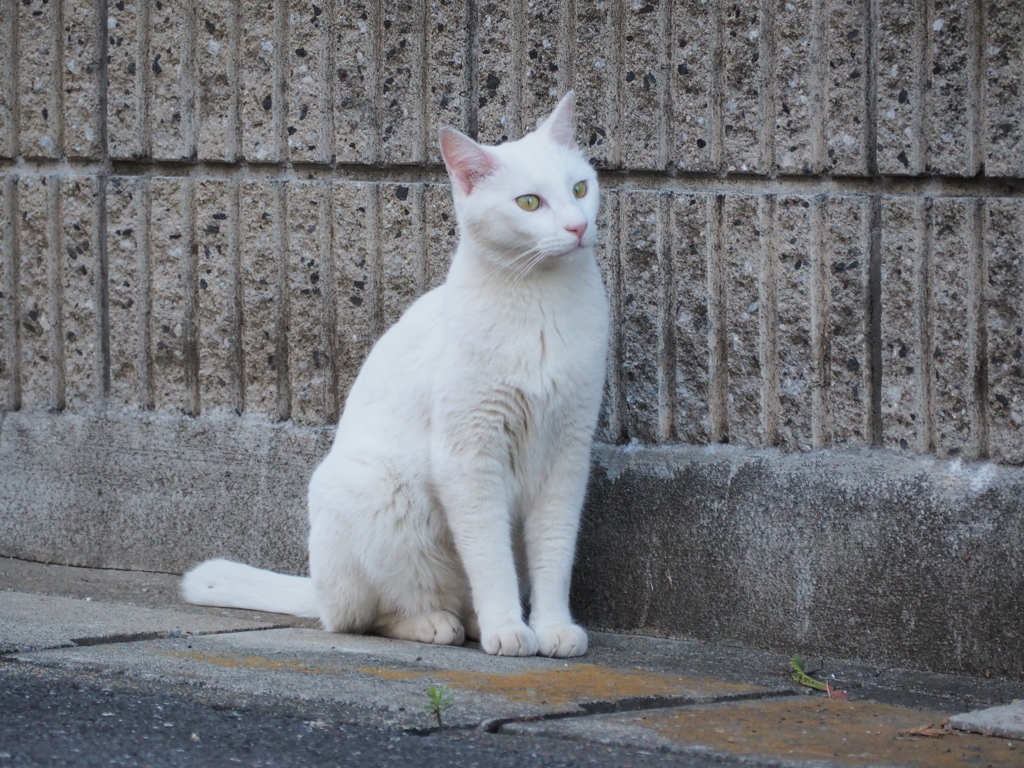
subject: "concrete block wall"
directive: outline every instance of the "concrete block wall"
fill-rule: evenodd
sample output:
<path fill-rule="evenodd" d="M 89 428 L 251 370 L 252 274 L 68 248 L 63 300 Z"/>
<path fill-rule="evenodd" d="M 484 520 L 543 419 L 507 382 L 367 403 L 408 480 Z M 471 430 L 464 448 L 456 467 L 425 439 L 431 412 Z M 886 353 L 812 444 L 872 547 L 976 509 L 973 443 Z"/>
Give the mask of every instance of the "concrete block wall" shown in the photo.
<path fill-rule="evenodd" d="M 365 351 L 414 297 L 441 281 L 455 235 L 446 181 L 435 144 L 436 128 L 447 123 L 492 142 L 520 135 L 570 86 L 580 92 L 579 138 L 604 174 L 601 257 L 615 306 L 615 333 L 602 440 L 731 444 L 801 451 L 832 446 L 880 446 L 888 450 L 1024 464 L 1024 304 L 1021 92 L 1024 87 L 1024 14 L 1015 2 L 818 0 L 755 3 L 387 2 L 382 3 L 222 2 L 5 2 L 0 63 L 0 187 L 3 228 L 3 399 L 8 409 L 149 408 L 198 416 L 220 409 L 313 426 L 332 424 Z"/>
<path fill-rule="evenodd" d="M 991 461 L 1010 488 L 1024 476 L 1024 6 L 1014 0 L 693 0 L 534 0 L 499 4 L 466 0 L 209 0 L 0 0 L 0 406 L 0 456 L 6 456 L 0 554 L 91 564 L 179 570 L 196 556 L 235 553 L 267 565 L 302 571 L 303 488 L 368 348 L 414 298 L 442 281 L 456 237 L 449 187 L 435 142 L 437 127 L 449 124 L 491 143 L 518 137 L 572 87 L 579 97 L 578 138 L 601 173 L 603 200 L 599 256 L 613 302 L 613 339 L 599 441 L 633 451 L 649 446 L 717 446 L 807 456 L 810 473 L 821 451 L 871 452 L 871 461 Z M 211 488 L 210 520 L 232 520 L 232 532 L 206 521 L 192 550 L 132 538 L 149 504 L 163 515 L 192 514 L 203 466 L 223 459 L 261 490 Z M 269 531 L 287 524 L 299 531 L 255 550 L 238 548 L 239 505 Z M 75 506 L 104 521 L 76 538 L 51 532 L 73 518 Z M 169 492 L 158 498 L 145 488 L 146 459 L 182 468 L 151 481 Z M 101 477 L 87 500 L 56 459 Z M 101 501 L 104 486 L 122 481 L 132 489 L 115 502 Z M 44 505 L 27 479 L 57 488 Z M 107 545 L 100 531 L 123 536 L 123 546 Z M 137 475 L 118 477 L 118 454 Z M 670 622 L 653 630 L 691 631 Z M 217 430 L 239 439 L 232 450 Z"/>

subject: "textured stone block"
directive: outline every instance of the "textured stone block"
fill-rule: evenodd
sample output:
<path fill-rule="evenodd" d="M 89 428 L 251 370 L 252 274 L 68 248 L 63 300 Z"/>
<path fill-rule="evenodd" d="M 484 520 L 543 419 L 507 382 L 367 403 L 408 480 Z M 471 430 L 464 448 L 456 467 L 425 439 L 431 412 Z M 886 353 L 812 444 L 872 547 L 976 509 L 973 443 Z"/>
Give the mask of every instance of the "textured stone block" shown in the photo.
<path fill-rule="evenodd" d="M 822 219 L 827 227 L 826 258 L 828 302 L 828 335 L 830 379 L 828 402 L 832 439 L 837 446 L 870 446 L 871 393 L 870 298 L 869 288 L 871 261 L 870 249 L 871 201 L 866 197 L 835 196 L 827 199 Z"/>
<path fill-rule="evenodd" d="M 832 173 L 848 175 L 867 173 L 866 143 L 867 139 L 867 117 L 865 110 L 868 79 L 867 42 L 868 38 L 869 0 L 830 0 L 823 21 L 823 51 L 827 58 L 827 118 L 824 131 L 826 166 Z"/>
<path fill-rule="evenodd" d="M 23 156 L 31 158 L 58 158 L 61 153 L 62 118 L 60 101 L 62 65 L 58 57 L 60 31 L 58 27 L 59 10 L 57 2 L 46 0 L 31 0 L 27 3 L 18 3 L 17 44 L 18 59 L 16 63 L 18 82 L 19 151 Z"/>
<path fill-rule="evenodd" d="M 619 141 L 619 123 L 616 104 L 620 76 L 616 13 L 618 6 L 608 3 L 575 3 L 576 14 L 574 31 L 573 86 L 577 95 L 577 132 L 593 163 L 600 168 L 616 167 L 618 163 Z"/>
<path fill-rule="evenodd" d="M 100 40 L 97 34 L 100 22 L 98 15 L 100 4 L 87 0 L 62 0 L 62 45 L 61 56 L 62 70 L 63 141 L 65 154 L 71 157 L 98 158 L 102 155 L 100 118 L 101 58 Z M 116 28 L 109 33 L 117 40 Z"/>
<path fill-rule="evenodd" d="M 720 114 L 720 104 L 715 88 L 715 56 L 721 45 L 721 18 L 716 4 L 702 3 L 672 3 L 671 8 L 670 29 L 666 33 L 668 37 L 668 69 L 666 74 L 671 112 L 666 116 L 672 129 L 668 139 L 670 158 L 677 168 L 687 171 L 709 171 L 715 168 L 713 144 L 720 141 L 720 122 L 715 117 Z"/>
<path fill-rule="evenodd" d="M 197 98 L 197 154 L 200 159 L 212 159 L 233 162 L 239 157 L 239 63 L 238 58 L 240 30 L 240 23 L 235 0 L 213 0 L 204 3 L 196 9 L 196 47 L 195 51 Z"/>
<path fill-rule="evenodd" d="M 374 315 L 379 285 L 377 269 L 379 254 L 377 242 L 377 191 L 375 185 L 363 183 L 341 183 L 332 187 L 334 216 L 331 272 L 335 275 L 337 302 L 336 349 L 339 411 L 358 372 L 376 337 Z"/>
<path fill-rule="evenodd" d="M 334 7 L 333 56 L 335 71 L 332 75 L 335 136 L 335 156 L 339 162 L 353 162 L 370 163 L 378 161 L 380 151 L 379 118 L 377 105 L 379 97 L 378 81 L 380 20 L 377 3 L 372 0 L 356 0 Z"/>
<path fill-rule="evenodd" d="M 1012 176 L 1024 173 L 1024 129 L 1020 117 L 1020 97 L 1024 90 L 1024 9 L 1016 2 L 994 2 L 984 5 L 985 48 L 983 52 L 985 134 L 986 148 L 984 160 L 986 174 L 993 176 Z"/>
<path fill-rule="evenodd" d="M 520 3 L 491 3 L 477 7 L 476 43 L 477 57 L 478 127 L 478 138 L 482 143 L 494 144 L 521 137 L 523 129 L 521 112 L 522 96 L 521 67 L 523 53 L 521 49 L 519 31 L 522 27 L 525 5 Z"/>
<path fill-rule="evenodd" d="M 723 13 L 722 83 L 723 163 L 727 171 L 744 173 L 765 171 L 764 145 L 765 109 L 765 78 L 760 61 L 761 37 L 764 32 L 764 16 L 759 3 L 721 5 L 719 13 Z"/>
<path fill-rule="evenodd" d="M 148 127 L 149 123 L 146 75 L 152 63 L 148 55 L 148 34 L 150 5 L 146 3 L 113 3 L 108 5 L 108 26 L 113 25 L 115 34 L 108 38 L 107 87 L 107 132 L 108 150 L 111 157 L 118 159 L 137 158 L 149 152 Z"/>
<path fill-rule="evenodd" d="M 708 245 L 709 230 L 707 198 L 703 195 L 673 194 L 671 199 L 669 236 L 674 297 L 673 327 L 675 366 L 675 434 L 681 442 L 696 444 L 706 444 L 710 438 L 709 382 L 708 356 L 709 344 L 708 288 L 706 256 Z"/>
<path fill-rule="evenodd" d="M 934 448 L 941 457 L 958 456 L 973 460 L 979 456 L 979 409 L 974 341 L 977 337 L 977 313 L 972 310 L 972 299 L 976 296 L 980 275 L 976 234 L 980 223 L 974 201 L 955 199 L 935 199 L 933 206 L 933 251 L 931 279 L 927 295 L 930 302 L 930 349 L 925 351 L 932 357 L 932 397 L 930 418 L 934 432 Z"/>
<path fill-rule="evenodd" d="M 444 125 L 468 132 L 470 113 L 476 114 L 471 95 L 469 48 L 470 17 L 472 13 L 471 4 L 457 0 L 440 0 L 431 3 L 426 7 L 424 61 L 426 84 L 423 109 L 423 118 L 425 129 L 426 161 L 433 164 L 442 162 L 438 142 L 438 129 Z"/>
<path fill-rule="evenodd" d="M 381 184 L 377 186 L 378 196 L 379 235 L 377 241 L 380 252 L 378 294 L 378 336 L 394 324 L 405 310 L 422 292 L 425 285 L 423 184 Z"/>
<path fill-rule="evenodd" d="M 458 231 L 452 201 L 451 187 L 447 184 L 426 184 L 423 189 L 425 216 L 425 272 L 424 292 L 445 283 L 450 264 L 458 244 Z"/>
<path fill-rule="evenodd" d="M 882 391 L 881 395 L 882 443 L 887 448 L 908 451 L 923 450 L 927 434 L 922 428 L 926 403 L 923 339 L 924 288 L 927 277 L 921 274 L 926 267 L 926 206 L 924 200 L 885 197 L 882 201 L 881 264 L 881 317 Z"/>
<path fill-rule="evenodd" d="M 294 162 L 329 162 L 332 158 L 332 143 L 330 89 L 331 72 L 329 68 L 331 40 L 330 20 L 333 9 L 330 3 L 299 0 L 288 5 L 288 24 L 289 38 L 286 52 L 289 74 L 285 80 L 287 111 L 285 122 L 289 158 Z"/>
<path fill-rule="evenodd" d="M 381 4 L 382 28 L 379 95 L 382 158 L 384 162 L 397 164 L 422 162 L 425 157 L 426 127 L 423 117 L 423 67 L 430 64 L 423 59 L 425 14 L 424 3 L 411 0 L 388 0 Z"/>
<path fill-rule="evenodd" d="M 249 162 L 277 162 L 283 156 L 282 91 L 282 41 L 278 33 L 281 22 L 278 18 L 284 7 L 281 3 L 268 3 L 261 0 L 241 0 L 241 25 L 240 109 L 242 128 L 242 154 Z"/>
<path fill-rule="evenodd" d="M 729 404 L 728 381 L 728 326 L 725 257 L 726 244 L 725 229 L 725 195 L 717 194 L 707 198 L 707 211 L 708 233 L 706 257 L 707 262 L 709 339 L 708 352 L 708 364 L 709 376 L 708 399 L 711 442 L 729 442 L 728 421 Z"/>
<path fill-rule="evenodd" d="M 195 258 L 193 232 L 193 182 L 176 178 L 157 177 L 151 180 L 149 240 L 151 267 L 150 331 L 153 405 L 157 410 L 197 415 L 199 410 L 196 370 Z"/>
<path fill-rule="evenodd" d="M 625 419 L 626 411 L 623 371 L 622 328 L 622 282 L 620 254 L 622 238 L 621 215 L 621 194 L 615 190 L 602 191 L 602 203 L 596 223 L 599 235 L 595 248 L 595 257 L 602 274 L 610 307 L 609 344 L 604 396 L 596 430 L 597 439 L 604 442 L 617 443 L 627 440 Z"/>
<path fill-rule="evenodd" d="M 540 0 L 526 5 L 524 23 L 522 53 L 519 61 L 522 83 L 522 131 L 527 132 L 533 130 L 538 120 L 546 116 L 568 88 L 568 74 L 570 66 L 568 51 L 569 42 L 565 33 L 567 20 L 561 0 Z"/>
<path fill-rule="evenodd" d="M 780 445 L 791 450 L 809 450 L 813 444 L 812 406 L 815 383 L 815 351 L 812 341 L 812 285 L 814 265 L 812 261 L 816 255 L 820 258 L 820 233 L 814 230 L 815 219 L 812 215 L 812 198 L 805 196 L 785 196 L 777 199 L 775 209 L 775 236 L 777 244 L 775 259 L 777 369 L 769 380 L 776 386 L 779 411 L 776 436 Z"/>
<path fill-rule="evenodd" d="M 64 399 L 59 302 L 59 259 L 57 227 L 59 220 L 56 176 L 22 176 L 17 179 L 17 209 L 18 295 L 17 299 L 20 348 L 21 404 L 24 409 L 63 409 Z"/>
<path fill-rule="evenodd" d="M 100 235 L 100 182 L 94 177 L 79 176 L 62 179 L 60 183 L 60 284 L 59 288 L 66 408 L 79 410 L 95 405 L 102 399 L 104 386 L 104 350 L 101 336 Z"/>
<path fill-rule="evenodd" d="M 986 328 L 988 345 L 988 380 L 987 415 L 990 434 L 990 454 L 993 458 L 1017 465 L 1024 464 L 1024 247 L 1021 236 L 1024 231 L 1024 208 L 1019 200 L 994 198 L 987 202 L 985 253 Z"/>
<path fill-rule="evenodd" d="M 775 9 L 775 48 L 772 53 L 775 63 L 775 99 L 769 119 L 774 121 L 772 128 L 774 161 L 777 168 L 787 174 L 819 172 L 822 167 L 823 143 L 822 97 L 824 56 L 821 51 L 820 18 L 820 4 L 814 0 L 791 0 L 777 5 Z"/>
<path fill-rule="evenodd" d="M 330 190 L 326 184 L 319 182 L 289 184 L 287 192 L 287 285 L 288 299 L 288 368 L 291 398 L 291 418 L 294 423 L 311 426 L 328 425 L 336 419 L 337 410 L 333 350 L 334 344 L 333 309 L 328 302 L 335 297 L 329 287 L 333 281 L 330 256 L 332 215 Z"/>
<path fill-rule="evenodd" d="M 632 169 L 664 169 L 668 158 L 667 94 L 668 88 L 667 36 L 670 28 L 669 3 L 656 0 L 652 2 L 622 4 L 622 58 L 618 73 L 621 80 L 618 93 L 620 116 L 620 163 Z"/>
<path fill-rule="evenodd" d="M 621 316 L 622 381 L 626 412 L 625 426 L 629 437 L 650 443 L 665 442 L 671 435 L 673 427 L 669 398 L 675 395 L 666 388 L 666 333 L 665 300 L 671 287 L 671 275 L 667 271 L 667 197 L 663 194 L 648 192 L 622 192 L 619 198 L 622 229 L 620 233 Z"/>
<path fill-rule="evenodd" d="M 243 321 L 241 335 L 243 367 L 244 411 L 275 420 L 287 418 L 288 403 L 279 404 L 279 384 L 285 384 L 281 389 L 286 392 L 286 368 L 279 364 L 280 357 L 286 352 L 284 340 L 283 271 L 287 262 L 284 258 L 283 188 L 278 183 L 253 181 L 241 183 L 240 199 L 241 254 L 239 278 Z"/>
<path fill-rule="evenodd" d="M 935 0 L 931 15 L 930 40 L 931 89 L 929 95 L 929 118 L 924 139 L 928 147 L 928 170 L 933 173 L 972 177 L 976 175 L 981 159 L 979 150 L 981 107 L 978 90 L 981 52 L 981 14 L 977 12 L 979 4 L 958 0 Z"/>
<path fill-rule="evenodd" d="M 18 12 L 18 4 L 10 0 L 0 3 L 0 157 L 13 158 L 17 153 L 15 115 L 14 110 L 17 96 L 15 51 L 17 42 L 17 28 L 15 22 Z"/>
<path fill-rule="evenodd" d="M 15 179 L 7 175 L 0 175 L 0 340 L 0 409 L 13 410 L 19 408 L 20 392 L 18 377 L 18 355 L 15 296 L 17 288 L 15 282 L 16 271 L 15 230 Z"/>
<path fill-rule="evenodd" d="M 725 311 L 727 334 L 728 396 L 728 443 L 736 445 L 761 446 L 765 438 L 761 417 L 762 387 L 763 381 L 760 324 L 761 297 L 760 292 L 764 256 L 758 198 L 745 195 L 732 195 L 725 198 L 724 221 L 725 250 L 722 255 L 726 290 Z"/>
<path fill-rule="evenodd" d="M 920 174 L 924 169 L 924 151 L 922 136 L 925 95 L 923 65 L 923 48 L 926 40 L 924 0 L 893 0 L 879 5 L 879 27 L 877 33 L 878 62 L 877 129 L 877 159 L 879 172 L 887 174 Z"/>
<path fill-rule="evenodd" d="M 152 156 L 158 159 L 183 159 L 192 157 L 196 148 L 196 118 L 195 21 L 196 7 L 188 0 L 161 0 L 161 7 L 152 6 L 150 14 L 147 84 Z"/>
<path fill-rule="evenodd" d="M 239 258 L 239 214 L 238 187 L 234 182 L 206 180 L 195 184 L 194 234 L 197 256 L 197 342 L 199 395 L 202 409 L 241 412 L 243 401 L 241 387 L 241 358 L 238 278 Z"/>
<path fill-rule="evenodd" d="M 111 177 L 106 187 L 108 297 L 110 376 L 109 401 L 116 406 L 131 408 L 148 407 L 152 402 L 150 379 L 150 329 L 148 321 L 150 297 L 149 222 L 149 184 L 148 180 L 129 177 Z"/>

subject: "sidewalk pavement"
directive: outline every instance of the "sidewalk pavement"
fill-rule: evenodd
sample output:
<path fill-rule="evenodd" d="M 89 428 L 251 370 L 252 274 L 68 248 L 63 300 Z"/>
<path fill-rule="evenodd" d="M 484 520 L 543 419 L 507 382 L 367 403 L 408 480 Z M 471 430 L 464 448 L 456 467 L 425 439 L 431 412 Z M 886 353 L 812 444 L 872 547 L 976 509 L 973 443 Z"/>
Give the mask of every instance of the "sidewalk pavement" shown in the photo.
<path fill-rule="evenodd" d="M 876 667 L 846 661 L 807 659 L 807 667 L 850 695 L 847 702 L 796 685 L 789 679 L 788 655 L 695 642 L 592 632 L 589 654 L 574 660 L 489 657 L 476 646 L 440 647 L 374 637 L 328 634 L 309 621 L 283 616 L 185 605 L 177 598 L 177 577 L 163 574 L 82 569 L 0 558 L 0 662 L 121 679 L 157 682 L 179 688 L 260 696 L 265 704 L 328 703 L 339 723 L 419 731 L 438 727 L 436 718 L 424 710 L 428 687 L 448 685 L 455 704 L 442 715 L 446 727 L 710 757 L 756 765 L 815 764 L 894 766 L 1024 766 L 1024 681 L 968 678 Z"/>

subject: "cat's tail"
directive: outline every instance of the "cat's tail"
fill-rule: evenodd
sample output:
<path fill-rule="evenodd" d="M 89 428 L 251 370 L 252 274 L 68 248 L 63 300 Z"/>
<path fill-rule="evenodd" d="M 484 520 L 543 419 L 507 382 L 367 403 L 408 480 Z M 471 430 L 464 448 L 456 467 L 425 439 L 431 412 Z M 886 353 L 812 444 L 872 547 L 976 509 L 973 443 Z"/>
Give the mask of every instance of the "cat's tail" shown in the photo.
<path fill-rule="evenodd" d="M 185 601 L 193 604 L 246 609 L 288 614 L 308 618 L 319 618 L 320 614 L 311 578 L 281 574 L 222 559 L 204 561 L 184 575 L 181 582 L 181 595 Z"/>

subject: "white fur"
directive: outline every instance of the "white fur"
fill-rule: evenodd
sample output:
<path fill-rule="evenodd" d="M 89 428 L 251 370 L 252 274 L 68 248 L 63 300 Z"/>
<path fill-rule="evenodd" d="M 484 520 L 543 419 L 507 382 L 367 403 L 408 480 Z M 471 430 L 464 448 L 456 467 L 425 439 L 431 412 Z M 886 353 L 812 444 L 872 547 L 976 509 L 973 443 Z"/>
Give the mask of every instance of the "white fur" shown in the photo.
<path fill-rule="evenodd" d="M 314 473 L 309 486 L 310 580 L 286 577 L 219 560 L 203 564 L 183 578 L 183 596 L 191 602 L 307 614 L 313 592 L 323 627 L 336 632 L 366 632 L 436 643 L 461 643 L 465 636 L 478 637 L 488 654 L 570 656 L 585 653 L 588 637 L 571 619 L 568 603 L 571 569 L 605 367 L 608 308 L 593 249 L 598 202 L 597 176 L 572 141 L 573 96 L 569 93 L 537 131 L 516 142 L 486 149 L 454 131 L 442 131 L 441 145 L 451 177 L 461 237 L 446 283 L 418 300 L 374 346 L 350 392 L 331 451 Z M 516 197 L 536 194 L 543 203 L 533 212 L 520 209 Z M 588 183 L 587 195 L 576 200 L 572 190 L 579 180 Z M 529 623 L 524 622 L 522 600 L 529 594 Z"/>
<path fill-rule="evenodd" d="M 319 618 L 319 608 L 312 582 L 308 578 L 279 574 L 223 559 L 208 560 L 193 569 L 182 580 L 182 594 L 188 602 L 201 605 L 225 606 L 255 610 L 289 614 L 308 618 Z"/>

